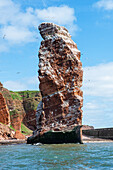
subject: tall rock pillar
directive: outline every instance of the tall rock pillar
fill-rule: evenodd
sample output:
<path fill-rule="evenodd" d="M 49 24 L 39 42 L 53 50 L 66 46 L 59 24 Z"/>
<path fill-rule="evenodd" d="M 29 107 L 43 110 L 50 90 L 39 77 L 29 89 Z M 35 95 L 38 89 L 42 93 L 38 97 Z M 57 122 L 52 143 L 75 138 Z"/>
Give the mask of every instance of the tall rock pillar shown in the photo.
<path fill-rule="evenodd" d="M 42 101 L 39 105 L 37 109 L 37 129 L 45 131 L 54 130 L 60 130 L 58 131 L 67 130 L 72 130 L 76 126 L 82 124 L 82 110 L 81 110 L 83 103 L 83 93 L 80 89 L 82 85 L 83 73 L 82 64 L 80 60 L 80 56 L 81 54 L 77 47 L 76 43 L 72 40 L 70 35 L 67 29 L 61 26 L 56 25 L 52 23 L 43 23 L 39 26 L 39 30 L 43 40 L 42 40 L 39 52 L 39 71 L 40 89 L 42 97 Z"/>

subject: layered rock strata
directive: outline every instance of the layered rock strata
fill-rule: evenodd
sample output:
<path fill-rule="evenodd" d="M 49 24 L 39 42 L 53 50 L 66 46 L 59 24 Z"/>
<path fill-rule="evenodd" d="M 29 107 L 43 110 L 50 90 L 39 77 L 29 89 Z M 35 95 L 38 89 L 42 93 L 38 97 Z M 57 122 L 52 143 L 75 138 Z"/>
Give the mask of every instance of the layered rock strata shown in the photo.
<path fill-rule="evenodd" d="M 6 125 L 10 125 L 10 115 L 7 107 L 6 102 L 1 92 L 0 93 L 0 122 Z"/>
<path fill-rule="evenodd" d="M 16 130 L 22 131 L 21 130 L 21 121 L 22 123 L 24 116 L 25 118 L 25 113 L 23 105 L 23 101 L 21 99 L 20 101 L 17 95 L 14 94 L 16 93 L 11 92 L 5 88 L 3 86 L 1 82 L 0 84 L 0 92 L 4 99 L 5 104 L 4 104 L 7 109 L 9 120 L 9 124 Z M 1 119 L 4 119 L 4 116 L 7 120 L 7 115 L 6 117 L 5 113 L 1 114 L 0 113 Z M 1 103 L 0 106 L 3 107 L 3 103 Z M 3 123 L 4 122 L 0 120 L 0 122 L 3 122 L 1 123 L 5 124 L 7 123 Z"/>
<path fill-rule="evenodd" d="M 23 91 L 17 92 L 9 91 L 8 89 L 4 88 L 1 82 L 0 83 L 0 93 L 2 94 L 6 104 L 7 109 L 10 114 L 10 125 L 16 130 L 22 131 L 21 130 L 21 123 L 23 122 L 25 126 L 32 130 L 36 130 L 36 112 L 38 103 L 41 101 L 41 95 L 39 91 Z M 0 115 L 1 116 L 0 119 L 5 115 Z"/>
<path fill-rule="evenodd" d="M 39 71 L 40 89 L 42 97 L 42 102 L 38 105 L 37 112 L 37 130 L 43 133 L 51 130 L 56 131 L 61 131 L 72 130 L 76 126 L 82 124 L 82 110 L 81 110 L 83 103 L 83 93 L 80 89 L 82 85 L 83 73 L 82 64 L 80 60 L 80 56 L 81 54 L 77 47 L 76 43 L 74 43 L 67 29 L 61 26 L 56 25 L 52 23 L 42 23 L 39 27 L 40 34 L 44 40 L 42 40 L 39 52 Z"/>

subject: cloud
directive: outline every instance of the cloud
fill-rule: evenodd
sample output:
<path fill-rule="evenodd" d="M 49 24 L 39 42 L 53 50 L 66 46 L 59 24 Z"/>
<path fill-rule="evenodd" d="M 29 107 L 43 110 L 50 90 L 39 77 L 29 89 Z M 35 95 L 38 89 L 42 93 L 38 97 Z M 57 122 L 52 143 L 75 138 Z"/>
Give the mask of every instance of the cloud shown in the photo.
<path fill-rule="evenodd" d="M 113 10 L 113 0 L 101 0 L 97 2 L 93 5 L 93 6 L 97 8 L 103 8 L 105 10 Z"/>
<path fill-rule="evenodd" d="M 95 96 L 109 97 L 113 97 L 113 62 L 105 64 L 102 64 L 97 66 L 87 67 L 84 68 L 84 76 L 83 85 L 84 95 Z"/>
<path fill-rule="evenodd" d="M 43 20 L 47 22 L 51 22 L 55 23 L 59 25 L 66 26 L 66 27 L 69 31 L 72 35 L 73 34 L 77 31 L 78 31 L 78 27 L 77 24 L 74 23 L 77 21 L 77 17 L 76 19 L 74 12 L 74 9 L 69 7 L 65 5 L 64 6 L 56 7 L 52 6 L 54 7 L 50 7 L 46 9 L 40 10 L 36 10 L 37 14 L 41 19 L 42 20 Z"/>
<path fill-rule="evenodd" d="M 87 124 L 95 126 L 96 128 L 103 127 L 112 127 L 113 123 L 113 103 L 112 105 L 113 101 L 113 62 L 109 62 L 111 63 L 101 64 L 96 66 L 86 67 L 84 69 L 84 73 L 83 90 L 84 96 L 83 115 L 83 124 Z"/>
<path fill-rule="evenodd" d="M 36 11 L 37 14 L 40 19 L 47 22 L 52 22 L 56 23 L 60 25 L 72 26 L 72 27 L 77 25 L 74 24 L 75 20 L 76 22 L 77 20 L 74 14 L 74 9 L 69 7 L 65 5 L 64 6 L 56 7 L 52 6 L 54 7 L 50 7 L 46 9 L 40 10 L 39 9 L 37 10 Z"/>
<path fill-rule="evenodd" d="M 20 43 L 25 42 L 23 43 L 28 42 L 33 42 L 34 40 L 33 36 L 33 32 L 31 32 L 26 28 L 21 28 L 14 26 L 7 26 L 2 29 L 2 34 L 7 36 L 5 36 L 5 40 L 7 40 L 12 43 Z"/>
<path fill-rule="evenodd" d="M 84 100 L 83 113 L 83 124 L 93 125 L 96 128 L 108 127 L 112 127 L 113 125 L 113 105 L 112 103 L 113 101 L 108 100 L 112 98 L 101 97 L 97 96 L 98 97 L 92 96 L 84 96 Z"/>
<path fill-rule="evenodd" d="M 26 43 L 38 41 L 36 39 L 38 33 L 37 29 L 38 25 L 42 22 L 53 22 L 57 24 L 66 26 L 71 32 L 73 32 L 77 31 L 78 28 L 76 24 L 75 25 L 76 18 L 74 14 L 74 9 L 67 6 L 66 5 L 57 7 L 55 6 L 42 9 L 34 9 L 30 7 L 23 10 L 20 4 L 13 3 L 15 2 L 11 0 L 3 0 L 5 1 L 0 0 L 0 37 L 4 37 L 5 35 L 4 42 L 4 46 L 3 50 L 0 50 L 1 51 L 5 51 L 5 47 L 11 47 L 11 43 L 13 45 Z M 1 44 L 2 44 L 1 40 L 0 43 Z"/>
<path fill-rule="evenodd" d="M 99 107 L 97 103 L 94 102 L 96 101 L 94 101 L 86 103 L 84 108 L 85 110 L 85 108 L 89 110 L 96 109 Z"/>
<path fill-rule="evenodd" d="M 16 81 L 11 80 L 4 82 L 3 83 L 4 87 L 8 89 L 9 90 L 16 91 L 31 90 L 37 90 L 35 89 L 39 90 L 39 81 L 37 76 L 32 76 L 34 77 L 30 77 L 26 78 L 26 77 L 19 80 L 14 80 Z"/>
<path fill-rule="evenodd" d="M 38 20 L 36 15 L 32 8 L 27 8 L 25 12 L 22 12 L 21 7 L 13 2 L 14 1 L 8 0 L 3 0 L 5 1 L 0 1 L 0 33 L 3 38 L 4 34 L 5 36 L 4 40 L 6 44 L 6 40 L 7 41 L 10 43 L 27 43 L 37 40 L 34 38 L 36 35 L 35 30 L 33 30 L 34 26 L 35 25 L 39 24 L 39 20 Z"/>
<path fill-rule="evenodd" d="M 35 84 L 33 85 L 39 84 L 39 81 L 38 76 L 34 76 L 32 77 L 27 80 L 28 84 Z"/>
<path fill-rule="evenodd" d="M 27 90 L 27 86 L 24 84 L 18 81 L 7 81 L 3 83 L 5 88 L 7 88 L 9 90 L 18 91 L 18 90 L 22 91 L 23 90 Z"/>

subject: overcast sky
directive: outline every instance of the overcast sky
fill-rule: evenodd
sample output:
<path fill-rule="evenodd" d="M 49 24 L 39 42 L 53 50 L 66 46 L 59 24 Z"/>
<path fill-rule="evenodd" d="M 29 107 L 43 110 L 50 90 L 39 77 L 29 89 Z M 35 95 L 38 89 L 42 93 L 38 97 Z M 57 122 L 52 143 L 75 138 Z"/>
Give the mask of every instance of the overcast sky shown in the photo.
<path fill-rule="evenodd" d="M 78 48 L 82 53 L 81 60 L 83 64 L 84 72 L 84 79 L 83 86 L 84 96 L 83 119 L 83 124 L 87 124 L 92 125 L 96 127 L 113 127 L 113 51 L 113 0 L 0 0 L 0 81 L 5 85 L 3 86 L 11 90 L 37 90 L 39 84 L 37 76 L 38 64 L 38 50 L 42 39 L 39 34 L 37 29 L 38 25 L 42 22 L 53 22 L 57 24 L 65 26 L 68 29 L 72 36 L 72 38 L 77 44 Z"/>

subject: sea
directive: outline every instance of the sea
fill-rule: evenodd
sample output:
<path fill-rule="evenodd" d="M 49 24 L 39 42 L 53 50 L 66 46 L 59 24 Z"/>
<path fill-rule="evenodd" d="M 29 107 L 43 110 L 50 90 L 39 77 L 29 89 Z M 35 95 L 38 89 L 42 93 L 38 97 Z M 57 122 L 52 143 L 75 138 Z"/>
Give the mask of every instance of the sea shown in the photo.
<path fill-rule="evenodd" d="M 113 143 L 89 143 L 85 144 L 67 144 L 47 145 L 39 145 L 41 144 L 33 145 L 22 144 L 16 145 L 1 145 L 0 148 L 0 170 L 30 170 L 76 170 L 80 169 L 80 170 L 84 169 L 88 170 L 90 169 L 101 170 L 106 170 L 113 169 Z"/>

